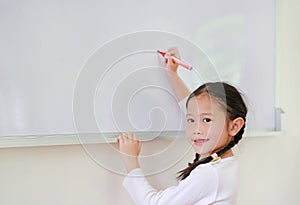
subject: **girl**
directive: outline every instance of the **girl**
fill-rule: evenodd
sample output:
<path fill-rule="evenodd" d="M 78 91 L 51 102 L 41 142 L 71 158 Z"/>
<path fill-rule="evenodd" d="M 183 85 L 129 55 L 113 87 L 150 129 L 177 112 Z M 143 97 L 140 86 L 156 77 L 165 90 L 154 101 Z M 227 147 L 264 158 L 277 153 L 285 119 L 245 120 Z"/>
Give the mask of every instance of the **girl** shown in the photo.
<path fill-rule="evenodd" d="M 168 204 L 175 205 L 205 205 L 210 204 L 221 205 L 230 205 L 234 204 L 234 197 L 236 188 L 238 161 L 233 157 L 232 147 L 240 141 L 244 132 L 247 110 L 246 106 L 239 92 L 232 86 L 226 83 L 220 82 L 215 83 L 207 83 L 199 87 L 188 96 L 186 103 L 186 136 L 188 140 L 192 145 L 196 153 L 194 162 L 189 164 L 187 168 L 179 172 L 178 178 L 180 181 L 177 186 L 173 186 L 161 191 L 156 191 L 148 182 L 145 177 L 133 177 L 128 175 L 143 176 L 138 162 L 138 158 L 141 147 L 141 143 L 133 133 L 122 134 L 118 137 L 119 143 L 119 148 L 122 154 L 123 161 L 128 174 L 123 183 L 125 187 L 137 205 L 142 205 L 159 204 L 164 205 Z M 174 72 L 171 81 L 181 85 L 179 80 L 174 77 L 177 72 L 177 65 L 169 58 L 167 67 Z M 182 98 L 187 91 L 185 88 L 177 88 Z M 179 56 L 177 49 L 169 49 L 169 54 Z"/>

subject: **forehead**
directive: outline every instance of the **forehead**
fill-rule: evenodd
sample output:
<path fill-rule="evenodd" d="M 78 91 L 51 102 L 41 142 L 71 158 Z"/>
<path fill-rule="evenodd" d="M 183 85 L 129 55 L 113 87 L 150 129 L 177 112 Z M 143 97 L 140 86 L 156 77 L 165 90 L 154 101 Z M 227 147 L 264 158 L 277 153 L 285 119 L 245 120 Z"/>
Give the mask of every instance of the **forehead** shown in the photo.
<path fill-rule="evenodd" d="M 204 93 L 197 96 L 191 98 L 188 103 L 187 113 L 190 114 L 213 113 L 211 114 L 216 113 L 223 112 L 223 110 L 217 100 L 211 97 L 206 93 Z"/>

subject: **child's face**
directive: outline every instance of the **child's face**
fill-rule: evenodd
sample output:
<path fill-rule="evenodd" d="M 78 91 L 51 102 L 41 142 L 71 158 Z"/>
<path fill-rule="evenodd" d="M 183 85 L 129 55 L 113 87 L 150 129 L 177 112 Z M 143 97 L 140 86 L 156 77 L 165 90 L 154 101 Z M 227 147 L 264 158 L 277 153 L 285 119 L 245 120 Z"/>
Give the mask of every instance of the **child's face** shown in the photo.
<path fill-rule="evenodd" d="M 206 157 L 219 150 L 228 144 L 232 140 L 228 133 L 228 123 L 226 119 L 226 113 L 217 101 L 211 98 L 206 92 L 202 94 L 197 96 L 190 99 L 188 106 L 186 118 L 186 134 L 187 138 L 194 148 L 197 153 L 200 154 L 202 158 Z"/>

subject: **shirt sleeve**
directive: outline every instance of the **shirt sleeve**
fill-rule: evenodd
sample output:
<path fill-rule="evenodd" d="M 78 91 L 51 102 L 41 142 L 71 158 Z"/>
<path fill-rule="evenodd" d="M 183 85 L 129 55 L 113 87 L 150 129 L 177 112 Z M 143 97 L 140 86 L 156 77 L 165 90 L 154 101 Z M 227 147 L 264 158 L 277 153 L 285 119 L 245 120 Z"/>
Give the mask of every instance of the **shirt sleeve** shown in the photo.
<path fill-rule="evenodd" d="M 168 204 L 177 205 L 190 205 L 194 204 L 198 201 L 203 200 L 203 202 L 207 202 L 211 201 L 211 197 L 215 197 L 217 186 L 217 178 L 215 172 L 211 166 L 203 166 L 192 171 L 189 177 L 184 180 L 180 181 L 177 186 L 172 186 L 162 191 L 158 191 L 151 186 L 147 180 L 143 175 L 142 170 L 139 168 L 131 171 L 128 176 L 124 180 L 123 185 L 126 189 L 131 197 L 137 205 L 164 205 Z"/>

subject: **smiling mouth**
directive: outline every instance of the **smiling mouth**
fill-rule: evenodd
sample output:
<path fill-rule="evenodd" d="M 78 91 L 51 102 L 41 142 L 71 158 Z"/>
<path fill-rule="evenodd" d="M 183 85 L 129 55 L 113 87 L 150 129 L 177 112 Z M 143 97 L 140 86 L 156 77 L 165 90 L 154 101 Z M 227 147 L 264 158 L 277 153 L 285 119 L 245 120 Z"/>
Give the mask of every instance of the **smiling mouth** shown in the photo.
<path fill-rule="evenodd" d="M 201 145 L 210 140 L 208 139 L 197 139 L 193 140 L 193 143 L 196 145 Z"/>

